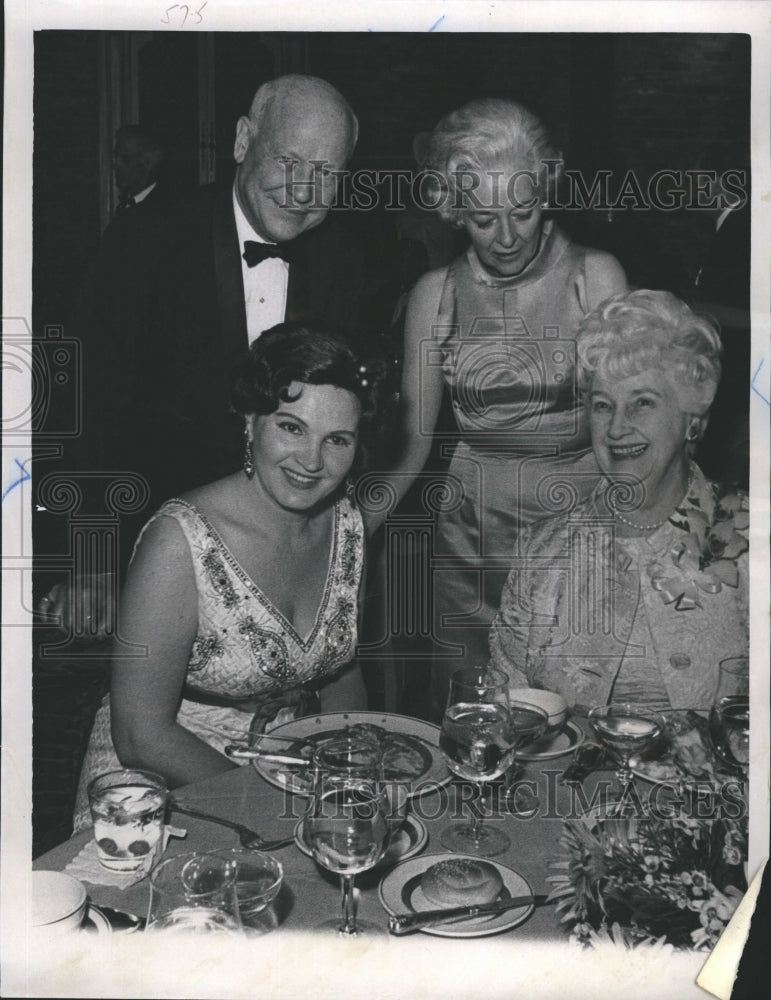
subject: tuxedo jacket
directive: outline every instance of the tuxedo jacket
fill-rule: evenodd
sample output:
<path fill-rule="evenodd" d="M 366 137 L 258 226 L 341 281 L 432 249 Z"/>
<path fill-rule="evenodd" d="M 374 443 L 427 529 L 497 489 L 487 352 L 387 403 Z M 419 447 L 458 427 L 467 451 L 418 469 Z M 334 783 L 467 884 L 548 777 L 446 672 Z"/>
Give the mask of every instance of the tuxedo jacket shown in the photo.
<path fill-rule="evenodd" d="M 235 471 L 243 456 L 243 422 L 228 411 L 234 365 L 248 348 L 240 247 L 234 217 L 231 184 L 203 188 L 169 214 L 131 218 L 131 212 L 116 218 L 105 234 L 94 271 L 81 298 L 77 331 L 83 340 L 86 459 L 98 467 L 138 471 L 148 481 L 154 506 L 170 496 Z M 305 319 L 338 328 L 355 338 L 360 320 L 363 279 L 362 253 L 356 240 L 331 216 L 323 224 L 297 238 L 288 280 L 286 319 Z"/>

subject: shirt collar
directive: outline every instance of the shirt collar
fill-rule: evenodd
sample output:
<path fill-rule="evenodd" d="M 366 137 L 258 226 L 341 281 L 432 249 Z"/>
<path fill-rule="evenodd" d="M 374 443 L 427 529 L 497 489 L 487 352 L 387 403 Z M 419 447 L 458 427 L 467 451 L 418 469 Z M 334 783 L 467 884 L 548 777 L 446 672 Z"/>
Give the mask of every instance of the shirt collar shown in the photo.
<path fill-rule="evenodd" d="M 154 182 L 132 197 L 135 202 L 133 203 L 138 204 L 144 200 L 153 190 L 157 186 L 157 182 Z"/>
<path fill-rule="evenodd" d="M 715 228 L 715 232 L 718 232 L 728 216 L 731 212 L 738 208 L 740 204 L 740 200 L 738 198 L 735 202 L 726 206 L 718 217 Z"/>

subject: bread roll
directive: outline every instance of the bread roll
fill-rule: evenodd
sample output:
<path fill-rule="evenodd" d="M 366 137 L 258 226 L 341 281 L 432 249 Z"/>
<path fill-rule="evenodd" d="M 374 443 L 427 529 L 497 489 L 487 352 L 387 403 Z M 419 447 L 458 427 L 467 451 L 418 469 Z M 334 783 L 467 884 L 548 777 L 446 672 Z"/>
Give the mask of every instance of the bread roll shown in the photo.
<path fill-rule="evenodd" d="M 497 898 L 503 885 L 503 880 L 498 870 L 490 863 L 482 860 L 458 858 L 445 860 L 435 864 L 426 870 L 421 879 L 421 887 L 427 899 L 438 906 L 475 905 L 491 902 Z"/>

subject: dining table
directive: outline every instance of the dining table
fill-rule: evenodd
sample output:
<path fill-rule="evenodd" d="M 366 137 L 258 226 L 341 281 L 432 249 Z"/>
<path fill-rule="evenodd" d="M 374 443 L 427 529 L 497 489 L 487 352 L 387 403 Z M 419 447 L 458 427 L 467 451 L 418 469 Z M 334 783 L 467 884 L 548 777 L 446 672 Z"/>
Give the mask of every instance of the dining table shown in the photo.
<path fill-rule="evenodd" d="M 535 894 L 548 894 L 550 865 L 560 854 L 559 840 L 565 818 L 578 818 L 597 797 L 597 784 L 603 781 L 605 791 L 619 790 L 609 763 L 589 774 L 583 781 L 572 785 L 561 780 L 572 758 L 569 752 L 561 757 L 519 761 L 515 784 L 521 791 L 514 801 L 496 795 L 497 803 L 489 806 L 483 822 L 504 830 L 510 841 L 509 849 L 493 859 L 522 876 Z M 250 762 L 239 767 L 174 790 L 173 799 L 181 805 L 242 824 L 269 840 L 292 838 L 309 800 L 267 781 Z M 339 914 L 339 877 L 330 874 L 292 842 L 269 852 L 281 862 L 284 872 L 283 887 L 274 906 L 276 929 L 307 930 Z M 476 802 L 471 784 L 455 779 L 411 798 L 410 811 L 424 826 L 429 839 L 421 851 L 424 856 L 447 853 L 440 840 L 442 832 L 451 823 L 467 819 Z M 185 836 L 170 836 L 164 856 L 238 846 L 238 832 L 210 821 L 171 810 L 166 821 Z M 127 888 L 87 883 L 90 902 L 144 917 L 149 907 L 149 877 Z M 379 900 L 378 885 L 388 870 L 382 865 L 356 876 L 358 916 L 387 930 L 389 915 Z M 539 905 L 521 924 L 500 933 L 523 940 L 567 940 L 553 905 Z M 78 833 L 34 861 L 35 869 L 64 870 L 94 836 L 92 828 Z M 649 796 L 653 786 L 638 779 L 641 798 Z"/>
<path fill-rule="evenodd" d="M 618 791 L 618 781 L 609 763 L 576 783 L 562 780 L 573 756 L 567 755 L 519 762 L 516 781 L 522 791 L 515 801 L 501 797 L 485 814 L 484 823 L 494 824 L 507 834 L 511 846 L 493 860 L 521 875 L 535 894 L 549 894 L 553 862 L 565 857 L 560 844 L 565 818 L 578 818 L 602 791 Z M 174 790 L 173 797 L 179 804 L 248 826 L 267 839 L 292 838 L 308 799 L 269 782 L 250 763 Z M 292 932 L 307 933 L 340 914 L 339 878 L 319 866 L 292 841 L 270 852 L 283 865 L 284 881 L 259 940 L 264 955 L 286 955 Z M 569 935 L 552 901 L 535 907 L 526 919 L 496 933 L 494 941 L 511 949 L 494 955 L 518 955 L 516 967 L 523 976 L 527 958 L 543 953 L 536 949 L 548 946 L 550 980 L 554 989 L 561 989 L 559 974 L 571 979 L 564 997 L 583 996 L 582 991 L 570 992 L 575 979 L 571 970 L 577 961 L 588 985 L 597 969 L 578 946 L 569 947 Z M 453 962 L 466 971 L 480 947 L 493 937 L 443 941 L 420 931 L 399 938 L 387 933 L 389 915 L 380 900 L 378 887 L 390 869 L 382 865 L 356 876 L 357 918 L 381 928 L 391 964 L 402 954 L 415 970 L 425 956 L 443 955 L 444 974 L 449 977 Z M 423 825 L 428 837 L 419 857 L 448 853 L 441 843 L 441 833 L 451 822 L 468 818 L 472 792 L 469 784 L 455 778 L 410 800 L 410 811 Z M 170 810 L 166 821 L 184 835 L 170 837 L 163 856 L 238 846 L 238 832 L 207 820 Z M 150 891 L 148 876 L 126 888 L 85 881 L 91 903 L 141 917 L 147 914 Z M 65 870 L 93 837 L 93 829 L 85 829 L 34 860 L 33 869 Z M 667 955 L 670 969 L 687 969 L 688 987 L 670 995 L 689 998 L 691 985 L 704 958 L 693 955 Z M 644 802 L 657 787 L 654 783 L 635 777 L 635 787 Z M 348 996 L 345 988 L 327 991 L 317 982 L 310 996 Z M 631 967 L 643 958 L 626 951 L 618 968 Z M 148 934 L 113 931 L 111 936 L 147 940 Z M 285 996 L 274 984 L 273 990 L 259 996 Z M 604 995 L 599 984 L 586 996 Z M 362 993 L 351 989 L 350 996 L 370 995 L 362 986 Z M 457 996 L 474 996 L 473 992 L 459 991 Z M 537 989 L 530 989 L 531 997 L 541 996 Z M 191 989 L 179 995 L 200 995 Z M 253 995 L 236 991 L 222 995 Z M 427 986 L 421 995 L 434 995 Z M 509 995 L 501 982 L 501 995 Z M 516 979 L 512 965 L 510 983 Z"/>
<path fill-rule="evenodd" d="M 180 804 L 243 824 L 268 839 L 291 838 L 308 802 L 303 796 L 290 794 L 267 782 L 253 766 L 247 765 L 174 790 L 174 797 Z M 281 862 L 284 872 L 283 886 L 275 905 L 279 929 L 312 930 L 317 924 L 339 915 L 340 893 L 338 877 L 326 871 L 293 843 L 269 852 Z M 501 809 L 499 815 L 487 815 L 483 822 L 502 826 L 508 835 L 512 846 L 494 859 L 525 877 L 535 893 L 548 893 L 548 862 L 557 855 L 562 820 L 545 815 L 545 808 L 528 818 Z M 412 799 L 410 809 L 425 827 L 429 837 L 422 854 L 446 853 L 439 840 L 444 827 L 467 816 L 470 808 L 470 786 L 454 781 L 450 785 Z M 185 837 L 170 836 L 164 856 L 238 846 L 240 840 L 235 830 L 172 810 L 167 818 L 172 826 L 186 831 Z M 90 900 L 98 906 L 103 905 L 145 917 L 149 901 L 149 877 L 127 888 L 87 883 Z M 558 812 L 571 809 L 571 791 L 559 781 L 566 765 L 560 760 L 526 767 L 519 781 L 537 788 L 536 795 L 546 805 L 548 795 L 558 795 Z M 378 884 L 386 872 L 380 867 L 356 877 L 359 917 L 387 929 L 388 915 L 378 897 Z M 541 906 L 522 924 L 506 933 L 525 939 L 566 938 L 551 906 Z M 91 828 L 76 834 L 34 861 L 34 869 L 64 870 L 94 836 Z"/>

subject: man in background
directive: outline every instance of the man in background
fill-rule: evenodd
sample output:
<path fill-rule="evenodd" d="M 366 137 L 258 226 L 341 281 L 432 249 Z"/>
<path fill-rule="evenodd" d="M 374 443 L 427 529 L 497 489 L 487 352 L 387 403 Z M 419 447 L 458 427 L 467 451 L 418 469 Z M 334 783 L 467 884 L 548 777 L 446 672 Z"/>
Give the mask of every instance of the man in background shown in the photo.
<path fill-rule="evenodd" d="M 118 214 L 142 206 L 142 211 L 153 210 L 168 194 L 168 183 L 163 182 L 163 172 L 167 162 L 167 154 L 159 139 L 148 130 L 137 125 L 125 125 L 116 130 L 113 154 L 113 167 L 116 185 L 119 193 Z"/>

